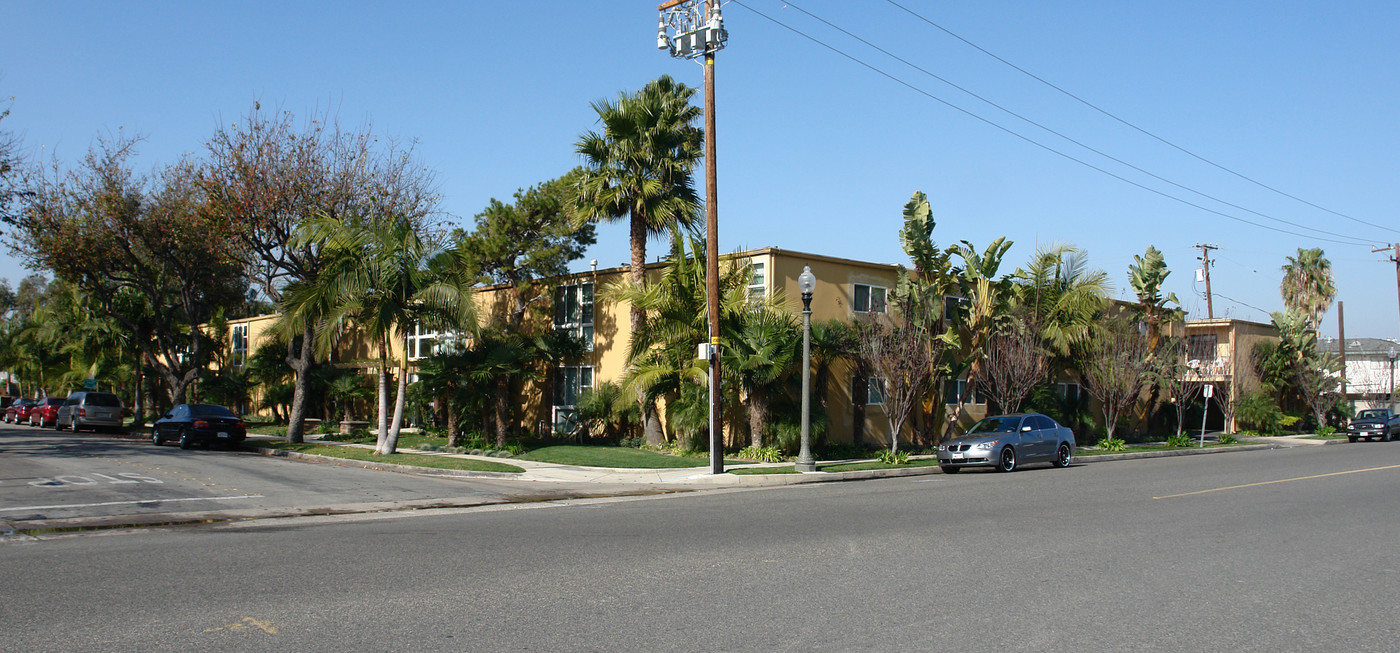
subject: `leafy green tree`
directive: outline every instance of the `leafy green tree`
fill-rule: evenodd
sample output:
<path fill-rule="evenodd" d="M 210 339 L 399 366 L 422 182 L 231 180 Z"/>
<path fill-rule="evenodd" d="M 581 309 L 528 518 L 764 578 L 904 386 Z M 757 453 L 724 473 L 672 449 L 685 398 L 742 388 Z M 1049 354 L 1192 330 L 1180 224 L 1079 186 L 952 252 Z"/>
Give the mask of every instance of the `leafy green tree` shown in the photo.
<path fill-rule="evenodd" d="M 205 211 L 193 164 L 183 162 L 167 167 L 152 179 L 138 178 L 128 167 L 134 140 L 100 141 L 75 171 L 38 176 L 33 197 L 19 221 L 19 236 L 30 264 L 49 270 L 78 287 L 131 333 L 143 335 L 132 341 L 164 381 L 171 402 L 183 402 L 188 387 L 210 357 L 198 326 L 211 318 L 218 307 L 239 301 L 245 288 L 233 243 L 227 236 L 226 223 Z M 126 302 L 140 302 L 160 310 L 128 310 Z M 150 318 L 148 324 L 140 324 L 138 315 Z"/>
<path fill-rule="evenodd" d="M 775 393 L 781 392 L 786 382 L 801 366 L 801 332 L 795 317 L 791 314 L 769 306 L 755 306 L 748 311 L 737 331 L 725 340 L 730 344 L 722 349 L 722 371 L 736 381 L 744 396 L 751 447 L 760 448 L 764 446 L 763 436 L 770 419 L 770 409 Z"/>
<path fill-rule="evenodd" d="M 1322 248 L 1299 249 L 1296 257 L 1288 256 L 1286 264 L 1281 268 L 1284 274 L 1280 289 L 1285 306 L 1307 318 L 1308 327 L 1314 329 L 1319 328 L 1322 317 L 1334 301 L 1337 291 L 1330 262 L 1325 257 Z"/>
<path fill-rule="evenodd" d="M 587 247 L 597 242 L 593 223 L 578 225 L 573 221 L 572 208 L 582 170 L 577 169 L 561 177 L 529 188 L 516 191 L 513 203 L 507 204 L 493 198 L 485 209 L 475 217 L 475 229 L 469 234 L 461 234 L 459 250 L 465 267 L 478 267 L 483 281 L 508 285 L 511 299 L 504 322 L 511 330 L 522 327 L 528 305 L 550 298 L 556 280 L 567 273 L 569 264 L 581 258 Z"/>

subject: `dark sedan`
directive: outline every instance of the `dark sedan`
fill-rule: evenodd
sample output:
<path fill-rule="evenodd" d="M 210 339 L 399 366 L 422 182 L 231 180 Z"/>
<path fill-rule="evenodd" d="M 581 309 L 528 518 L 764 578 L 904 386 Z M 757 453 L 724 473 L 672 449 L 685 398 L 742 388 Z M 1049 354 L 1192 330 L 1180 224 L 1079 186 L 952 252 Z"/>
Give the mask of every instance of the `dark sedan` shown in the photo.
<path fill-rule="evenodd" d="M 154 423 L 151 434 L 152 442 L 158 446 L 171 441 L 178 442 L 181 448 L 187 449 L 198 443 L 207 447 L 216 443 L 232 448 L 238 447 L 246 437 L 245 425 L 242 419 L 224 406 L 205 404 L 180 404 L 173 408 Z"/>

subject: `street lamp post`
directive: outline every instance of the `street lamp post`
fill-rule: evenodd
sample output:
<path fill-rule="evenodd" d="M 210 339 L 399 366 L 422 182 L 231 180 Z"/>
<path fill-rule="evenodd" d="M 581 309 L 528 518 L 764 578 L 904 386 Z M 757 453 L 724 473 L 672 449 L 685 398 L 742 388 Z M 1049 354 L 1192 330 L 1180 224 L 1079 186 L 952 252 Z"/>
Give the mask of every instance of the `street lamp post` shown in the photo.
<path fill-rule="evenodd" d="M 810 305 L 816 280 L 809 266 L 804 266 L 803 272 L 799 275 L 798 282 L 803 304 L 803 347 L 801 417 L 801 448 L 794 466 L 797 472 L 816 472 L 815 462 L 810 449 L 810 426 L 809 422 L 810 402 L 810 328 L 811 312 Z"/>

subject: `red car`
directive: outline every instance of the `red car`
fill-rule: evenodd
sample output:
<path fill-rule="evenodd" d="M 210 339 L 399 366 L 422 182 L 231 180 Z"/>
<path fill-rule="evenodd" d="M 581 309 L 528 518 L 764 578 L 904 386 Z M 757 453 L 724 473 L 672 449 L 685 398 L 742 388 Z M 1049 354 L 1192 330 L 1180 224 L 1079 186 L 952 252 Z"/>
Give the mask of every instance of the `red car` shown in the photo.
<path fill-rule="evenodd" d="M 28 411 L 37 404 L 37 400 L 20 397 L 14 400 L 9 406 L 5 408 L 4 419 L 6 423 L 18 424 L 28 419 Z"/>
<path fill-rule="evenodd" d="M 58 409 L 66 402 L 66 397 L 49 397 L 38 401 L 37 405 L 28 410 L 28 423 L 32 426 L 46 427 L 55 425 Z"/>

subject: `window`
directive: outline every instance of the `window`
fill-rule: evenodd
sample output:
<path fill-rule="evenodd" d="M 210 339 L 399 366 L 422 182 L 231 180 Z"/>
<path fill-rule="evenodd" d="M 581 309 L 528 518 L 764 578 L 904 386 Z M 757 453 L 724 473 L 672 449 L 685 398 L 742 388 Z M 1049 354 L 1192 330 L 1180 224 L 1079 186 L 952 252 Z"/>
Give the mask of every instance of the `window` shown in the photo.
<path fill-rule="evenodd" d="M 762 302 L 766 297 L 766 264 L 763 262 L 751 262 L 749 267 L 750 271 L 750 281 L 748 287 L 748 297 L 751 302 Z"/>
<path fill-rule="evenodd" d="M 555 307 L 554 326 L 556 330 L 566 331 L 581 339 L 587 351 L 593 351 L 594 327 L 594 285 L 589 283 L 557 287 L 555 294 Z"/>
<path fill-rule="evenodd" d="M 593 387 L 593 366 L 564 366 L 555 369 L 553 389 L 552 421 L 554 432 L 560 434 L 570 434 L 578 425 L 578 403 L 581 396 Z"/>
<path fill-rule="evenodd" d="M 979 391 L 969 385 L 966 379 L 944 380 L 944 400 L 946 405 L 957 405 L 960 398 L 965 405 L 983 405 L 987 403 Z"/>
<path fill-rule="evenodd" d="M 408 354 L 410 359 L 414 360 L 429 357 L 436 353 L 436 344 L 441 334 L 429 331 L 416 324 L 408 340 Z"/>
<path fill-rule="evenodd" d="M 1218 334 L 1196 334 L 1188 337 L 1188 349 L 1187 356 L 1188 360 L 1194 360 L 1206 362 L 1213 361 L 1216 357 L 1218 338 Z"/>
<path fill-rule="evenodd" d="M 231 366 L 240 367 L 246 364 L 249 343 L 248 340 L 248 324 L 235 324 L 230 326 L 230 336 L 231 342 L 229 362 Z"/>
<path fill-rule="evenodd" d="M 885 379 L 877 376 L 863 377 L 857 375 L 852 378 L 852 393 L 853 399 L 856 403 L 866 405 L 884 405 Z"/>
<path fill-rule="evenodd" d="M 1080 385 L 1077 383 L 1055 383 L 1055 389 L 1056 395 L 1063 401 L 1068 403 L 1075 404 L 1079 403 L 1080 393 Z"/>
<path fill-rule="evenodd" d="M 943 307 L 943 323 L 946 325 L 951 325 L 956 321 L 963 310 L 963 306 L 968 300 L 964 297 L 948 295 L 944 296 Z"/>
<path fill-rule="evenodd" d="M 875 313 L 882 314 L 886 313 L 886 299 L 887 289 L 883 287 L 864 284 L 854 284 L 853 295 L 853 311 L 860 313 Z"/>

